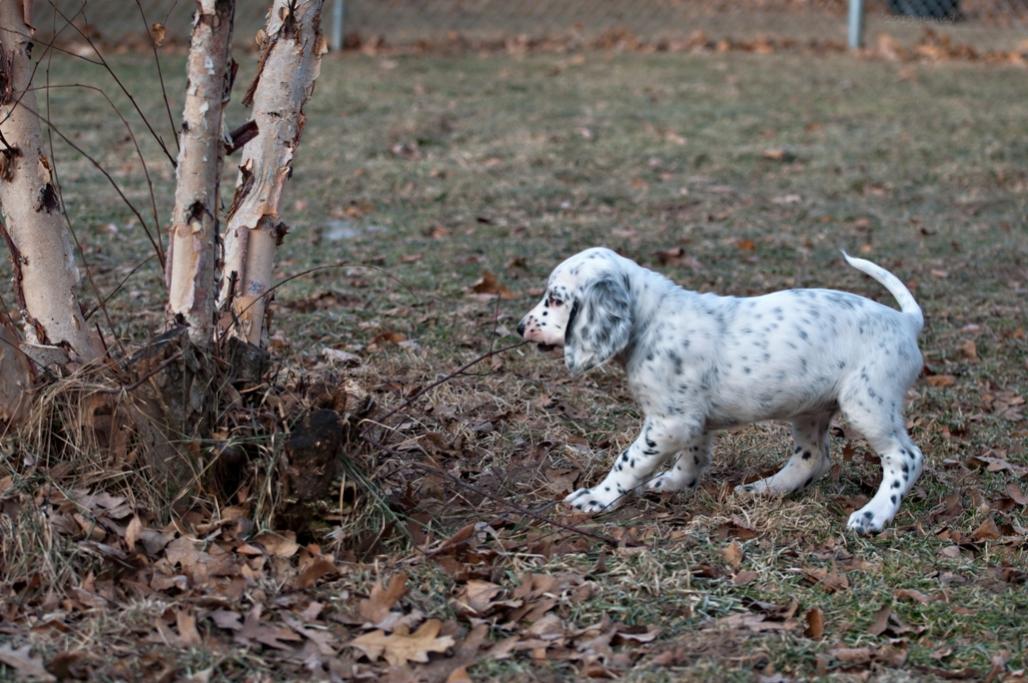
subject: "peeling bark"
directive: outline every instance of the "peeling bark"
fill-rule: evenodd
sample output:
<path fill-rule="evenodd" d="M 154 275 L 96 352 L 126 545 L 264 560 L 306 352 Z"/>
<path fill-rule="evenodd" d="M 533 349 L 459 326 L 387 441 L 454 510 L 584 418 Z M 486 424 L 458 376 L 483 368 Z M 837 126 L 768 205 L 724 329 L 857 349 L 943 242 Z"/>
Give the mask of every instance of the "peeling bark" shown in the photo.
<path fill-rule="evenodd" d="M 274 0 L 265 31 L 258 72 L 243 102 L 253 101 L 253 117 L 258 129 L 257 136 L 243 147 L 239 175 L 228 218 L 219 302 L 219 309 L 231 306 L 231 312 L 221 324 L 233 335 L 255 345 L 263 346 L 267 294 L 270 289 L 275 252 L 287 229 L 279 218 L 282 190 L 289 176 L 294 155 L 299 144 L 304 122 L 303 107 L 312 92 L 319 72 L 321 56 L 327 49 L 320 32 L 320 17 L 324 0 Z"/>
<path fill-rule="evenodd" d="M 86 324 L 76 294 L 79 274 L 54 183 L 51 163 L 44 151 L 37 109 L 37 93 L 28 90 L 32 74 L 30 54 L 32 29 L 27 20 L 27 6 L 17 0 L 0 0 L 0 43 L 0 203 L 4 216 L 3 235 L 8 245 L 15 275 L 14 286 L 24 321 L 27 346 L 60 347 L 67 350 L 70 360 L 87 361 L 99 357 L 103 351 L 99 338 Z"/>
<path fill-rule="evenodd" d="M 168 284 L 168 315 L 171 322 L 188 325 L 190 341 L 201 346 L 211 344 L 214 321 L 218 220 L 218 190 L 225 144 L 222 128 L 222 115 L 228 99 L 235 70 L 229 56 L 235 1 L 231 0 L 197 0 L 187 66 L 187 83 L 176 175 L 175 203 L 172 214 L 166 276 Z"/>

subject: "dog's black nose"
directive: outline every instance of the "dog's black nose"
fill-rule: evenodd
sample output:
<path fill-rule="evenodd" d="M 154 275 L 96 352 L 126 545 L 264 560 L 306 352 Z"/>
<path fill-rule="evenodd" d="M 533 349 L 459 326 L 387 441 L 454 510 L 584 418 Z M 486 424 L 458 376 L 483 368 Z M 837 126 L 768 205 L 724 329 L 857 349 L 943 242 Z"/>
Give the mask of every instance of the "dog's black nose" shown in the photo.
<path fill-rule="evenodd" d="M 524 335 L 525 327 L 525 323 L 523 320 L 518 324 L 517 329 L 518 335 L 523 337 Z"/>

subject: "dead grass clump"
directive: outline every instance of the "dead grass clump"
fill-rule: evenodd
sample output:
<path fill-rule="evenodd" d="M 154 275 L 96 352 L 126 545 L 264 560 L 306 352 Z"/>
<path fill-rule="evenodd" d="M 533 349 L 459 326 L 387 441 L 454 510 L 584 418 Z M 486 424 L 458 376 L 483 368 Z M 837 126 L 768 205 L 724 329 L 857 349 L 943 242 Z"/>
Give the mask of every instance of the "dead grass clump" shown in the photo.
<path fill-rule="evenodd" d="M 213 416 L 210 431 L 177 426 L 166 417 L 182 401 L 168 395 L 189 371 L 176 352 L 163 351 L 126 372 L 111 364 L 86 366 L 40 387 L 25 420 L 9 432 L 0 468 L 1 581 L 7 585 L 59 593 L 82 583 L 105 562 L 132 564 L 122 546 L 130 523 L 172 532 L 216 519 L 242 523 L 242 535 L 273 529 L 292 532 L 301 542 L 329 542 L 358 557 L 402 525 L 364 467 L 373 449 L 363 442 L 357 424 L 371 409 L 371 400 L 357 385 L 331 373 L 313 377 L 272 368 L 261 378 L 252 382 L 210 381 L 205 411 Z"/>

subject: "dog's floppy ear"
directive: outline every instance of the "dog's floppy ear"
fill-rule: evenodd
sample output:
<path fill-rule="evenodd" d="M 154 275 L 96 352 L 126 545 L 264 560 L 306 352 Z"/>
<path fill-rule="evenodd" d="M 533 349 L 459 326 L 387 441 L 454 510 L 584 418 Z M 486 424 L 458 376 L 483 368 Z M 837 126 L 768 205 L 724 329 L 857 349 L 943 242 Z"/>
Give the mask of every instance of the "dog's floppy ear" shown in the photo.
<path fill-rule="evenodd" d="M 631 298 L 624 278 L 608 275 L 591 283 L 575 298 L 565 331 L 564 355 L 566 366 L 572 374 L 577 374 L 599 366 L 623 350 L 630 341 L 632 321 Z"/>

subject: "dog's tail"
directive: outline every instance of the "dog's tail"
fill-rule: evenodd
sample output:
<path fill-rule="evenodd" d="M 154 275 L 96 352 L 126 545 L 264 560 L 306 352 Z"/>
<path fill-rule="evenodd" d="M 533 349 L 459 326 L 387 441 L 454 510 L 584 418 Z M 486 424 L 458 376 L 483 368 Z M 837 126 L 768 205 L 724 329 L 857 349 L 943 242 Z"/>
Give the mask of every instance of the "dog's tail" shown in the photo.
<path fill-rule="evenodd" d="M 881 284 L 892 294 L 899 304 L 902 312 L 908 316 L 914 324 L 918 333 L 922 329 L 924 321 L 923 312 L 906 286 L 895 276 L 883 268 L 867 260 L 851 257 L 844 250 L 842 253 L 848 264 L 870 276 Z"/>

